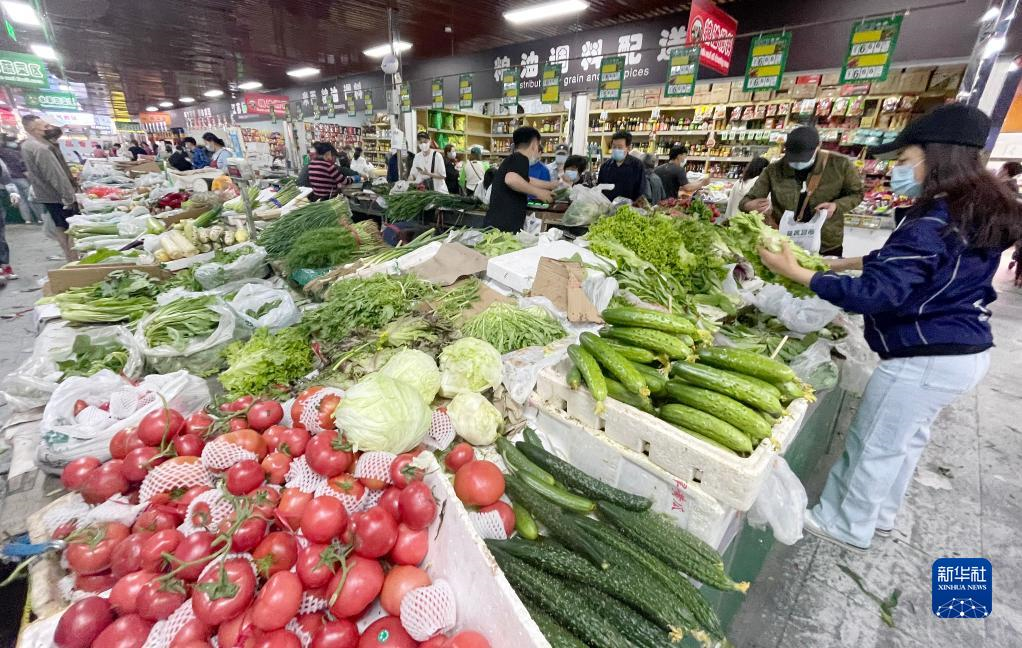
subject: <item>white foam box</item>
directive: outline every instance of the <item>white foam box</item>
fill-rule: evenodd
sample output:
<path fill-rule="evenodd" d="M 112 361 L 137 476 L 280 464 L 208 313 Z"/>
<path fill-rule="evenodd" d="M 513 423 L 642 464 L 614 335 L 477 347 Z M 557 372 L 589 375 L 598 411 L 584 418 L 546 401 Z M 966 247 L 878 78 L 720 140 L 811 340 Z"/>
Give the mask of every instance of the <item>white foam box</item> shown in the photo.
<path fill-rule="evenodd" d="M 526 293 L 531 287 L 536 275 L 540 259 L 545 257 L 559 260 L 568 259 L 578 254 L 584 264 L 606 264 L 601 259 L 587 249 L 567 241 L 559 240 L 547 244 L 539 245 L 491 258 L 487 265 L 487 277 L 518 293 Z"/>
<path fill-rule="evenodd" d="M 586 389 L 572 390 L 566 383 L 567 363 L 542 370 L 538 379 L 535 393 L 553 409 L 563 411 L 570 417 L 579 421 L 588 429 L 597 430 L 628 449 L 648 457 L 651 462 L 687 483 L 696 484 L 723 505 L 741 511 L 750 510 L 769 472 L 772 458 L 776 453 L 785 451 L 798 432 L 808 404 L 803 398 L 789 404 L 786 415 L 774 426 L 772 438 L 763 441 L 749 457 L 742 457 L 687 434 L 672 425 L 638 409 L 609 398 L 605 402 L 603 417 L 595 414 L 595 401 Z"/>
<path fill-rule="evenodd" d="M 677 524 L 722 552 L 732 540 L 734 523 L 740 514 L 735 509 L 723 506 L 699 485 L 687 482 L 671 474 L 651 462 L 648 458 L 621 445 L 597 430 L 589 428 L 571 418 L 563 411 L 556 410 L 533 394 L 531 403 L 536 409 L 535 428 L 548 450 L 593 477 L 627 492 L 651 498 L 653 502 L 653 510 L 668 514 Z"/>

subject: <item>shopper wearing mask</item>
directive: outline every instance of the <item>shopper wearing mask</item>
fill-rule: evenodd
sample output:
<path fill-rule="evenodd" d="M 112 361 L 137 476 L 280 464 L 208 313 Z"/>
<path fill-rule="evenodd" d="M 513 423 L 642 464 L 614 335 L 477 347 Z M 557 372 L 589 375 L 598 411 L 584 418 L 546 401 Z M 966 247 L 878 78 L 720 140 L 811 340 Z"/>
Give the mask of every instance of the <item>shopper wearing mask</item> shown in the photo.
<path fill-rule="evenodd" d="M 864 194 L 862 181 L 851 159 L 846 156 L 830 151 L 821 151 L 819 135 L 814 127 L 800 126 L 792 131 L 786 140 L 784 156 L 767 167 L 739 205 L 740 211 L 763 211 L 772 207 L 772 216 L 779 221 L 785 211 L 792 211 L 797 222 L 809 221 L 819 211 L 826 211 L 827 216 L 822 228 L 820 253 L 841 256 L 843 237 L 843 215 L 861 203 Z"/>
<path fill-rule="evenodd" d="M 676 144 L 671 147 L 668 156 L 668 161 L 660 165 L 654 170 L 662 183 L 666 197 L 671 198 L 679 198 L 683 193 L 692 194 L 709 184 L 709 176 L 694 182 L 689 182 L 686 169 L 688 150 L 684 145 Z"/>
<path fill-rule="evenodd" d="M 75 187 L 69 168 L 55 143 L 62 134 L 62 130 L 33 115 L 27 115 L 21 120 L 28 137 L 22 145 L 22 153 L 30 183 L 36 199 L 47 210 L 57 230 L 57 239 L 68 261 L 76 259 L 66 232 L 68 228 L 67 218 L 77 213 L 75 199 Z"/>
<path fill-rule="evenodd" d="M 588 159 L 580 155 L 572 155 L 567 158 L 563 164 L 563 169 L 558 179 L 564 184 L 570 187 L 580 182 L 583 175 L 588 167 Z"/>
<path fill-rule="evenodd" d="M 447 177 L 444 155 L 439 151 L 432 148 L 430 138 L 426 132 L 420 132 L 417 136 L 418 148 L 419 152 L 414 156 L 408 179 L 412 184 L 424 184 L 426 188 L 443 193 L 447 193 L 446 177 Z"/>
<path fill-rule="evenodd" d="M 540 143 L 541 137 L 539 131 L 531 127 L 519 127 L 513 132 L 512 141 L 515 151 L 503 161 L 494 174 L 493 181 L 489 188 L 489 208 L 483 224 L 488 227 L 494 227 L 506 232 L 515 233 L 522 229 L 525 221 L 529 194 L 536 196 L 541 200 L 549 203 L 553 201 L 551 191 L 556 187 L 556 183 L 528 177 L 530 166 L 540 160 Z"/>
<path fill-rule="evenodd" d="M 227 163 L 228 158 L 232 156 L 232 152 L 226 148 L 225 142 L 220 138 L 211 132 L 205 132 L 202 137 L 206 148 L 210 155 L 209 166 L 226 172 L 228 164 Z"/>
<path fill-rule="evenodd" d="M 642 160 L 646 177 L 644 196 L 650 204 L 655 205 L 666 198 L 666 196 L 663 184 L 658 174 L 654 172 L 657 160 L 656 156 L 647 153 L 643 155 Z"/>
<path fill-rule="evenodd" d="M 890 176 L 893 191 L 917 200 L 882 248 L 864 257 L 834 261 L 829 272 L 814 272 L 800 267 L 788 246 L 778 253 L 760 250 L 763 261 L 772 271 L 807 286 L 823 298 L 847 310 L 865 315 L 866 340 L 882 359 L 869 382 L 848 433 L 844 455 L 832 469 L 818 505 L 805 514 L 805 527 L 810 533 L 852 549 L 868 549 L 875 535 L 889 535 L 920 456 L 929 440 L 931 424 L 943 408 L 974 388 L 987 372 L 992 341 L 988 306 L 997 296 L 991 284 L 1003 251 L 1022 238 L 1022 206 L 1015 195 L 983 167 L 983 152 L 991 120 L 975 108 L 956 103 L 942 106 L 908 124 L 892 143 L 873 149 L 875 154 L 899 150 L 898 161 Z M 861 277 L 841 276 L 833 271 L 861 268 Z"/>
<path fill-rule="evenodd" d="M 569 156 L 570 151 L 567 144 L 562 143 L 555 146 L 554 157 L 554 162 L 547 165 L 549 170 L 551 179 L 558 179 L 563 172 L 564 164 Z"/>
<path fill-rule="evenodd" d="M 30 185 L 26 173 L 26 168 L 18 142 L 12 135 L 3 134 L 3 143 L 0 147 L 0 160 L 6 165 L 16 192 L 12 194 L 12 203 L 17 206 L 25 223 L 33 223 L 38 224 L 42 222 L 41 214 L 39 210 L 38 204 L 29 200 Z"/>
<path fill-rule="evenodd" d="M 351 169 L 357 173 L 363 180 L 371 180 L 375 175 L 375 170 L 373 165 L 365 158 L 362 147 L 355 147 L 353 151 L 353 157 L 350 165 Z"/>
<path fill-rule="evenodd" d="M 310 161 L 308 167 L 308 185 L 312 190 L 310 201 L 326 200 L 335 197 L 343 186 L 351 183 L 350 177 L 343 172 L 341 167 L 336 163 L 337 153 L 333 145 L 325 142 L 319 142 L 315 144 L 316 158 Z"/>
<path fill-rule="evenodd" d="M 192 168 L 196 169 L 200 169 L 208 167 L 210 161 L 208 153 L 205 147 L 198 146 L 195 138 L 190 136 L 183 139 L 184 148 L 191 160 Z"/>
<path fill-rule="evenodd" d="M 611 200 L 621 196 L 636 200 L 642 195 L 645 171 L 642 162 L 634 156 L 629 155 L 632 141 L 631 133 L 626 131 L 620 131 L 613 134 L 611 138 L 610 160 L 604 162 L 600 169 L 597 184 L 611 184 L 615 186 L 611 189 L 603 192 Z"/>
<path fill-rule="evenodd" d="M 446 176 L 445 180 L 448 193 L 456 195 L 460 193 L 459 178 L 459 173 L 456 166 L 457 156 L 457 152 L 455 146 L 449 143 L 444 148 L 444 157 Z"/>
<path fill-rule="evenodd" d="M 473 146 L 468 153 L 468 159 L 462 164 L 459 176 L 459 183 L 467 195 L 474 195 L 478 186 L 482 182 L 486 172 L 490 165 L 486 162 L 481 160 L 482 148 L 478 146 Z"/>

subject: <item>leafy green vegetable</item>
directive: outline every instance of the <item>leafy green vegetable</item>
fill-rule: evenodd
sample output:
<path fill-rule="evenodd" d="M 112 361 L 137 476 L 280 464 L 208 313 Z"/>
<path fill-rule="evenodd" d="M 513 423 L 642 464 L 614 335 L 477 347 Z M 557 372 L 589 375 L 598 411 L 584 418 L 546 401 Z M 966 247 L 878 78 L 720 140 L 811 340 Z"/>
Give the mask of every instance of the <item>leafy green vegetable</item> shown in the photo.
<path fill-rule="evenodd" d="M 485 233 L 481 242 L 475 246 L 475 250 L 484 255 L 490 257 L 498 256 L 523 249 L 523 246 L 514 235 L 509 233 L 498 230 L 492 230 Z"/>
<path fill-rule="evenodd" d="M 245 310 L 245 314 L 253 319 L 257 320 L 264 316 L 276 308 L 281 305 L 281 299 L 273 300 L 264 303 L 257 308 Z"/>
<path fill-rule="evenodd" d="M 211 262 L 226 265 L 231 263 L 242 257 L 255 252 L 255 247 L 251 245 L 240 246 L 233 250 L 229 250 L 221 249 L 216 251 Z"/>
<path fill-rule="evenodd" d="M 71 376 L 90 376 L 103 369 L 108 369 L 119 374 L 124 368 L 128 359 L 128 352 L 123 346 L 115 342 L 93 344 L 88 335 L 77 335 L 74 340 L 71 349 L 72 354 L 71 358 L 56 363 L 58 369 L 63 372 L 62 380 Z"/>
<path fill-rule="evenodd" d="M 440 392 L 443 397 L 451 398 L 461 393 L 472 392 L 481 392 L 487 389 L 496 387 L 501 383 L 502 365 L 500 354 L 489 342 L 466 336 L 446 347 L 440 355 L 439 367 L 441 371 Z"/>
<path fill-rule="evenodd" d="M 292 211 L 271 223 L 258 237 L 258 244 L 265 248 L 270 258 L 285 258 L 292 246 L 301 234 L 307 231 L 327 227 L 334 227 L 343 222 L 350 222 L 350 207 L 345 197 L 340 196 L 333 199 L 309 203 Z"/>
<path fill-rule="evenodd" d="M 381 373 L 375 373 L 368 376 L 347 391 L 334 413 L 338 428 L 344 430 L 346 439 L 352 444 L 353 449 L 360 451 L 384 451 L 394 453 L 406 452 L 421 442 L 429 428 L 432 417 L 432 411 L 415 386 Z"/>
<path fill-rule="evenodd" d="M 210 308 L 218 299 L 213 296 L 200 296 L 202 297 L 179 298 L 169 302 L 154 311 L 143 332 L 147 343 L 152 347 L 167 345 L 182 351 L 194 338 L 204 338 L 213 333 L 220 324 L 220 314 Z"/>
<path fill-rule="evenodd" d="M 234 395 L 261 394 L 274 385 L 285 385 L 307 374 L 313 367 L 313 355 L 306 331 L 300 325 L 283 329 L 274 335 L 264 328 L 257 329 L 249 341 L 233 343 L 223 352 L 230 366 L 218 376 L 220 381 L 227 391 Z"/>
<path fill-rule="evenodd" d="M 396 194 L 390 194 L 387 198 L 387 219 L 393 222 L 419 220 L 424 210 L 428 208 L 439 208 L 443 207 L 458 209 L 471 208 L 479 204 L 477 200 L 450 194 L 443 192 L 411 190 Z"/>
<path fill-rule="evenodd" d="M 677 275 L 686 274 L 688 266 L 694 261 L 685 248 L 683 237 L 672 219 L 654 214 L 647 216 L 641 214 L 633 208 L 626 206 L 618 209 L 615 214 L 599 220 L 590 227 L 587 237 L 594 252 L 616 260 L 616 245 L 623 246 L 664 273 Z"/>
<path fill-rule="evenodd" d="M 358 248 L 355 237 L 351 230 L 341 227 L 330 227 L 310 230 L 300 235 L 294 242 L 286 257 L 285 262 L 290 271 L 307 268 L 329 268 L 347 263 L 354 259 Z"/>
<path fill-rule="evenodd" d="M 820 256 L 809 253 L 764 223 L 762 215 L 756 212 L 748 213 L 738 212 L 729 220 L 727 230 L 732 246 L 739 250 L 748 262 L 753 266 L 755 273 L 766 281 L 781 284 L 796 296 L 808 296 L 813 294 L 807 287 L 775 274 L 762 263 L 758 251 L 762 245 L 778 251 L 783 241 L 789 242 L 796 258 L 801 266 L 811 270 L 821 271 L 829 269 Z"/>
<path fill-rule="evenodd" d="M 543 346 L 565 336 L 566 332 L 559 322 L 540 306 L 523 309 L 511 304 L 500 302 L 495 302 L 467 321 L 463 328 L 464 335 L 487 341 L 491 344 L 502 354 L 530 346 Z"/>
<path fill-rule="evenodd" d="M 440 373 L 435 360 L 430 355 L 419 350 L 405 348 L 397 352 L 381 369 L 380 373 L 408 383 L 415 387 L 420 393 L 427 404 L 434 400 L 439 389 L 440 379 Z"/>
<path fill-rule="evenodd" d="M 39 303 L 55 303 L 59 308 L 63 319 L 75 324 L 112 323 L 136 320 L 148 312 L 155 304 L 155 298 L 161 288 L 156 280 L 144 272 L 133 270 L 121 270 L 110 273 L 103 281 L 88 286 L 72 288 L 55 296 L 42 299 Z"/>

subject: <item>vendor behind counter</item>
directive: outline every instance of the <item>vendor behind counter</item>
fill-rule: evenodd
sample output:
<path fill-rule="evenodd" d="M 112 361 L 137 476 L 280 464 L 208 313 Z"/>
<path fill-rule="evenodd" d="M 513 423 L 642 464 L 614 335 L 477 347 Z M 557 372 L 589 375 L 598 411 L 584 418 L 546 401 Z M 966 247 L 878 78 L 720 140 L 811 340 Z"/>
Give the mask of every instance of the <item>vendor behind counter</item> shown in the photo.
<path fill-rule="evenodd" d="M 489 207 L 484 224 L 511 233 L 521 230 L 525 221 L 529 193 L 548 203 L 553 201 L 550 191 L 556 187 L 556 182 L 529 177 L 529 167 L 541 157 L 540 147 L 541 135 L 537 129 L 525 126 L 515 130 L 511 138 L 515 151 L 503 161 L 495 173 L 491 187 Z"/>

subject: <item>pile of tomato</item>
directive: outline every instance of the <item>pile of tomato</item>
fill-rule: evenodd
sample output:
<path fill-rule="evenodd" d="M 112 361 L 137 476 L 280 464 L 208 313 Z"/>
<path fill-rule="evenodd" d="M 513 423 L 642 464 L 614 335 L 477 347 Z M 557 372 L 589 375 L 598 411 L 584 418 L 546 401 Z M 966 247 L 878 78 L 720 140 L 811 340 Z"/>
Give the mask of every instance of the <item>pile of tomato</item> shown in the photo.
<path fill-rule="evenodd" d="M 198 463 L 207 443 L 230 443 L 254 455 L 213 473 L 213 482 L 153 494 L 131 526 L 115 522 L 62 525 L 53 535 L 66 541 L 64 555 L 79 592 L 95 593 L 72 604 L 59 619 L 54 641 L 57 648 L 142 648 L 155 624 L 191 605 L 186 624 L 169 641 L 170 648 L 210 647 L 212 638 L 223 648 L 490 648 L 481 634 L 468 630 L 449 637 L 439 633 L 418 643 L 402 624 L 402 603 L 409 593 L 433 582 L 422 566 L 429 547 L 428 528 L 437 516 L 438 505 L 414 460 L 419 450 L 393 457 L 386 477 L 355 477 L 359 457 L 335 428 L 312 434 L 302 426 L 281 426 L 284 414 L 280 403 L 246 397 L 186 418 L 172 409 L 157 409 L 132 429 L 121 431 L 110 441 L 110 461 L 84 457 L 69 463 L 60 479 L 92 505 L 109 500 L 138 504 L 140 484 L 157 465 Z M 459 444 L 444 459 L 453 472 L 458 498 L 477 507 L 495 507 L 504 490 L 503 477 L 492 463 L 475 460 L 471 446 Z M 328 484 L 318 495 L 285 485 L 292 463 L 301 459 Z M 220 520 L 203 495 L 215 488 L 233 511 Z M 359 631 L 358 626 L 377 601 L 386 614 Z M 376 504 L 366 509 L 345 507 L 345 502 L 358 502 L 371 495 Z M 321 611 L 298 614 L 311 600 Z M 323 416 L 317 423 L 332 428 L 332 419 Z"/>

